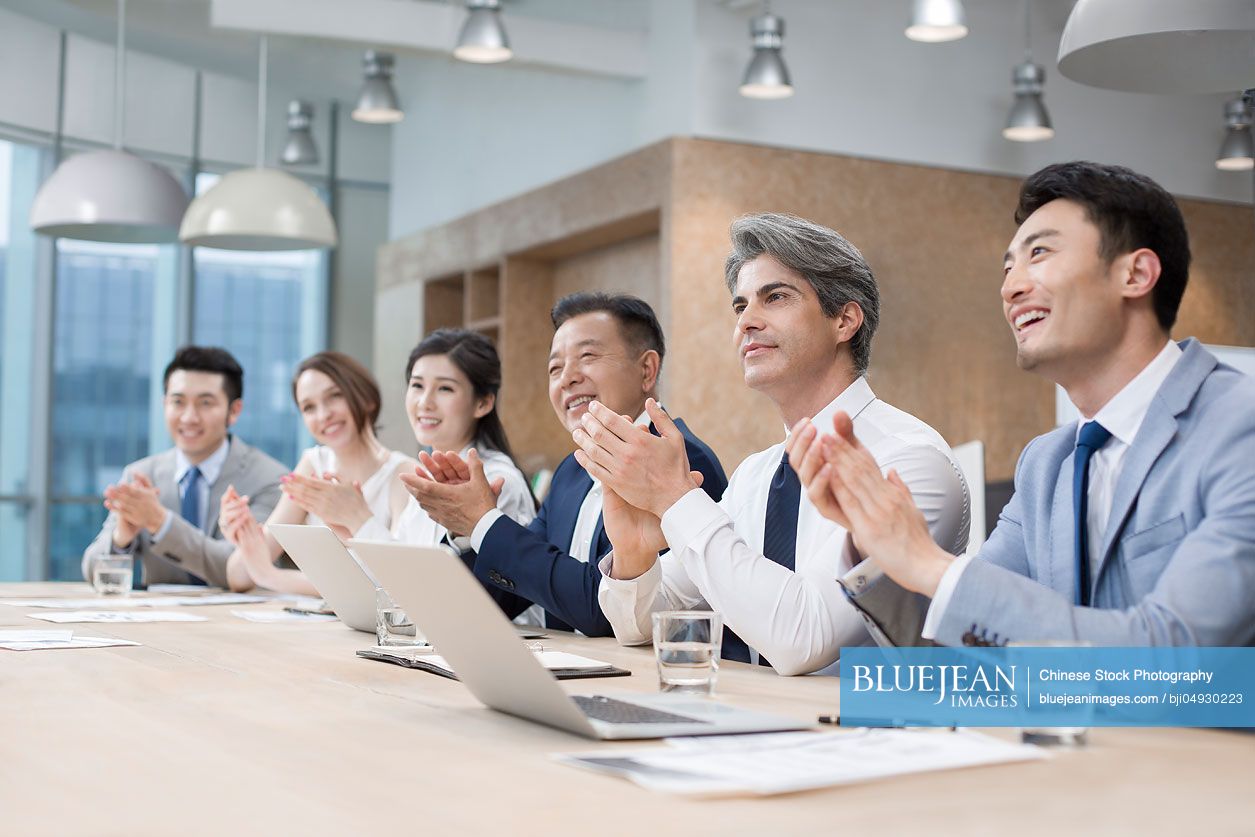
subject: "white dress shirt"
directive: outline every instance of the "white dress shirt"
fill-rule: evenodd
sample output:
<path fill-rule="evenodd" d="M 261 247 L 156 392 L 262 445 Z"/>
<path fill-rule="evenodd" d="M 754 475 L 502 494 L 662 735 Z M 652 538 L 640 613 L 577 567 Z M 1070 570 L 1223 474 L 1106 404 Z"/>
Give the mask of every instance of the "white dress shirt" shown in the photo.
<path fill-rule="evenodd" d="M 397 469 L 406 458 L 405 454 L 398 451 L 390 451 L 385 461 L 361 486 L 360 490 L 373 517 L 385 528 L 391 528 L 391 492 Z M 320 477 L 325 473 L 338 473 L 339 469 L 338 459 L 330 447 L 320 445 L 309 448 L 303 453 L 302 458 L 308 457 L 313 468 L 314 475 Z M 309 525 L 323 525 L 323 520 L 311 512 L 306 514 L 305 523 Z"/>
<path fill-rule="evenodd" d="M 717 504 L 698 488 L 688 493 L 662 515 L 662 528 L 671 549 L 640 577 L 626 580 L 612 578 L 613 552 L 603 559 L 599 601 L 621 644 L 644 644 L 651 640 L 651 613 L 677 609 L 710 609 L 722 612 L 725 623 L 755 651 L 767 657 L 781 675 L 818 671 L 835 662 L 842 646 L 866 644 L 870 639 L 861 616 L 846 599 L 835 580 L 850 567 L 845 529 L 821 516 L 804 492 L 800 493 L 794 572 L 762 555 L 769 485 L 785 451 L 783 442 L 747 458 L 734 472 L 722 500 Z M 857 379 L 812 419 L 818 431 L 831 432 L 833 414 L 842 409 L 852 417 L 856 435 L 884 470 L 897 469 L 925 516 L 936 541 L 950 552 L 961 552 L 967 544 L 970 502 L 966 484 L 947 444 L 938 433 L 920 420 L 877 399 L 864 378 Z"/>
<path fill-rule="evenodd" d="M 1077 437 L 1087 421 L 1097 421 L 1112 434 L 1111 439 L 1092 455 L 1089 464 L 1087 495 L 1087 537 L 1090 578 L 1095 578 L 1101 562 L 1100 545 L 1103 541 L 1125 455 L 1135 438 L 1156 394 L 1173 369 L 1183 351 L 1170 339 L 1156 357 L 1090 419 L 1077 422 Z M 942 576 L 929 608 L 921 634 L 925 639 L 934 639 L 940 627 L 945 610 L 964 570 L 973 557 L 969 555 L 955 560 Z"/>
<path fill-rule="evenodd" d="M 197 480 L 195 488 L 198 493 L 197 499 L 200 529 L 207 532 L 212 530 L 212 526 L 207 527 L 209 511 L 209 491 L 220 475 L 229 453 L 230 445 L 229 435 L 216 451 L 196 466 L 200 469 L 201 479 Z M 181 502 L 189 488 L 185 479 L 193 464 L 180 449 L 176 449 L 176 468 L 174 476 Z M 169 530 L 175 513 L 167 509 L 163 522 L 153 537 L 153 542 L 160 542 Z"/>

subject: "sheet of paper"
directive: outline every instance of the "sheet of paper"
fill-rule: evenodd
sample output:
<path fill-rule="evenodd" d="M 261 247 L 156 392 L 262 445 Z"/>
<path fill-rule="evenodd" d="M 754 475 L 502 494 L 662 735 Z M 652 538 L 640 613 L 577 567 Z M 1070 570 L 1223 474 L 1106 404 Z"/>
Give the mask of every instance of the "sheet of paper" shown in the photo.
<path fill-rule="evenodd" d="M 226 592 L 221 588 L 201 585 L 166 583 L 149 584 L 146 588 L 147 592 L 178 595 L 183 594 L 208 594 Z"/>
<path fill-rule="evenodd" d="M 303 623 L 336 621 L 338 617 L 331 615 L 269 610 L 231 610 L 231 614 L 237 617 L 248 621 L 260 623 L 272 623 L 299 622 Z"/>
<path fill-rule="evenodd" d="M 36 642 L 59 641 L 69 641 L 73 635 L 73 629 L 60 630 L 56 629 L 38 629 L 34 630 L 16 629 L 10 630 L 0 630 L 0 642 Z"/>
<path fill-rule="evenodd" d="M 864 730 L 828 733 L 801 733 L 747 736 L 736 743 L 728 737 L 689 740 L 678 746 L 642 750 L 554 756 L 561 762 L 625 777 L 645 788 L 666 792 L 696 795 L 767 795 L 856 783 L 921 772 L 1040 759 L 1047 755 L 1043 750 L 969 731 Z"/>
<path fill-rule="evenodd" d="M 206 617 L 179 612 L 145 610 L 139 611 L 90 611 L 84 610 L 34 614 L 27 614 L 31 618 L 57 623 L 136 623 L 159 622 L 201 622 L 208 621 Z"/>
<path fill-rule="evenodd" d="M 269 601 L 268 596 L 234 593 L 223 593 L 200 596 L 157 596 L 101 597 L 70 599 L 10 599 L 0 600 L 0 604 L 15 607 L 64 609 L 76 610 L 99 609 L 122 609 L 156 607 L 224 605 L 229 604 L 235 605 Z"/>
<path fill-rule="evenodd" d="M 537 651 L 533 652 L 540 663 L 548 669 L 597 669 L 609 667 L 608 663 L 561 651 Z M 415 648 L 400 648 L 375 646 L 375 650 L 382 653 L 413 656 L 418 653 L 425 663 L 455 674 L 453 667 L 441 656 L 429 650 L 433 646 L 422 646 Z"/>
<path fill-rule="evenodd" d="M 93 648 L 116 646 L 139 646 L 141 643 L 120 639 L 75 635 L 70 631 L 16 631 L 14 632 L 0 632 L 0 649 L 18 651 Z M 21 640 L 9 638 L 15 634 L 44 634 L 43 638 Z"/>

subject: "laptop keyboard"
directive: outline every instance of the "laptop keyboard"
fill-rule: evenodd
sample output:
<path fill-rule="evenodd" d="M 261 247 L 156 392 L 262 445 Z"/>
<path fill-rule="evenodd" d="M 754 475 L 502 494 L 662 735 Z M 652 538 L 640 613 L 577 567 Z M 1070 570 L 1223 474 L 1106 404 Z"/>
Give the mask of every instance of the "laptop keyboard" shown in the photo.
<path fill-rule="evenodd" d="M 602 696 L 576 696 L 571 697 L 584 714 L 591 719 L 616 724 L 677 723 L 686 723 L 709 724 L 705 720 L 674 714 L 651 708 Z"/>

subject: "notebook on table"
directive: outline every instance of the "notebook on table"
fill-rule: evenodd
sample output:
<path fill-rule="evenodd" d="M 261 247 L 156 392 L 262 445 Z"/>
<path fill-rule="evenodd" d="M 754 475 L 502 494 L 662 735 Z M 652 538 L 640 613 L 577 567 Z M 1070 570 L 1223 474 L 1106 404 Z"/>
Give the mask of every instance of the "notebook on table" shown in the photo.
<path fill-rule="evenodd" d="M 533 652 L 543 667 L 558 680 L 630 676 L 631 672 L 604 662 L 561 651 L 543 650 Z M 455 680 L 459 679 L 451 665 L 430 646 L 411 648 L 402 647 L 390 648 L 375 646 L 356 651 L 357 656 L 367 659 L 385 662 L 409 668 L 425 671 Z"/>

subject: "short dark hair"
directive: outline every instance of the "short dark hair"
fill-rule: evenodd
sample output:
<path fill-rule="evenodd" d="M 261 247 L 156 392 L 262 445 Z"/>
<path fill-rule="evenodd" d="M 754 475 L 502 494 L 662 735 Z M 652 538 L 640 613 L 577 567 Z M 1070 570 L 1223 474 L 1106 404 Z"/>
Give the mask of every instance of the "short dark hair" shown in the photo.
<path fill-rule="evenodd" d="M 358 433 L 364 433 L 368 429 L 375 429 L 381 409 L 381 395 L 378 385 L 373 376 L 360 362 L 344 353 L 333 351 L 324 351 L 311 356 L 299 364 L 292 377 L 292 399 L 297 400 L 297 381 L 304 372 L 313 370 L 324 374 L 338 387 L 348 406 Z"/>
<path fill-rule="evenodd" d="M 744 265 L 763 255 L 770 255 L 784 266 L 800 274 L 816 292 L 823 315 L 830 319 L 835 318 L 847 303 L 854 302 L 863 312 L 863 323 L 849 341 L 855 365 L 859 373 L 866 373 L 870 363 L 872 339 L 878 327 L 880 312 L 879 290 L 872 270 L 858 248 L 834 230 L 790 214 L 778 213 L 762 213 L 738 218 L 730 227 L 732 250 L 725 262 L 725 282 L 730 293 L 735 293 L 740 271 Z"/>
<path fill-rule="evenodd" d="M 1161 274 L 1152 292 L 1152 303 L 1157 319 L 1164 330 L 1169 331 L 1174 324 L 1187 283 L 1191 256 L 1188 235 L 1183 217 L 1175 200 L 1164 188 L 1149 178 L 1122 166 L 1077 161 L 1051 165 L 1029 176 L 1022 185 L 1014 217 L 1018 226 L 1042 206 L 1059 199 L 1070 200 L 1082 206 L 1088 218 L 1100 231 L 1100 256 L 1109 263 L 1119 256 L 1143 248 L 1155 251 L 1161 263 Z"/>
<path fill-rule="evenodd" d="M 652 350 L 658 353 L 660 366 L 665 353 L 665 340 L 662 328 L 652 307 L 642 299 L 628 294 L 609 294 L 598 292 L 577 292 L 561 298 L 551 310 L 551 318 L 555 331 L 568 320 L 583 314 L 605 312 L 615 318 L 626 342 L 639 353 Z"/>
<path fill-rule="evenodd" d="M 224 348 L 187 345 L 178 349 L 174 357 L 165 369 L 163 379 L 163 392 L 167 389 L 170 376 L 178 370 L 222 374 L 224 390 L 230 404 L 243 397 L 243 370 L 234 357 Z"/>

